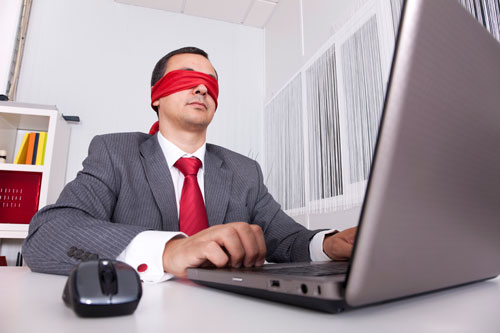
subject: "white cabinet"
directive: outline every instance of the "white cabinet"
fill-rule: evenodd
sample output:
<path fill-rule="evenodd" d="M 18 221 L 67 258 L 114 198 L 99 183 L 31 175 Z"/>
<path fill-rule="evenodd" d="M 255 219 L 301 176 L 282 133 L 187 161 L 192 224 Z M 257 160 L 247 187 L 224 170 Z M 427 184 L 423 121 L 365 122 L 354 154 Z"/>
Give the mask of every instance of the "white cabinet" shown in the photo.
<path fill-rule="evenodd" d="M 41 174 L 38 209 L 56 201 L 65 184 L 65 179 L 70 133 L 70 127 L 58 112 L 55 106 L 48 106 L 18 103 L 14 102 L 0 102 L 0 149 L 7 150 L 7 158 L 6 163 L 0 163 L 0 171 L 9 171 L 20 173 L 31 172 L 36 172 Z M 47 136 L 44 161 L 43 165 L 36 165 L 14 164 L 14 160 L 21 142 L 26 131 L 31 132 L 37 132 L 42 131 L 47 132 Z M 6 243 L 5 239 L 17 239 L 21 241 L 27 236 L 29 224 L 9 223 L 6 214 L 0 214 L 0 256 L 3 249 L 2 242 Z M 0 186 L 3 178 L 0 178 Z"/>

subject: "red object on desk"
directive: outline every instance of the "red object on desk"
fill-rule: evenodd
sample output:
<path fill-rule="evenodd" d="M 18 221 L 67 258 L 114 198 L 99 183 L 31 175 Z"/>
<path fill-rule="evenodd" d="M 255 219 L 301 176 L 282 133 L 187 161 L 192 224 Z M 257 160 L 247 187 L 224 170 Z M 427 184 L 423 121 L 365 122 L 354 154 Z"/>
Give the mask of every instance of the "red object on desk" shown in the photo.
<path fill-rule="evenodd" d="M 0 171 L 0 223 L 7 223 L 28 224 L 33 216 L 38 210 L 42 173 L 38 172 L 10 171 Z"/>

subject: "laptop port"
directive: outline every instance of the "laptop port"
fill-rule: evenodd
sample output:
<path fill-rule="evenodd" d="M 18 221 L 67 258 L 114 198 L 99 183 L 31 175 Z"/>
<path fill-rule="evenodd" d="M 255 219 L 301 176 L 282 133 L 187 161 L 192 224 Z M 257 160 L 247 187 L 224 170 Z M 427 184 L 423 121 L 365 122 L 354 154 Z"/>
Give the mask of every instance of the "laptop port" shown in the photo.
<path fill-rule="evenodd" d="M 306 284 L 301 284 L 301 287 L 300 287 L 303 294 L 307 294 L 308 290 L 308 288 Z"/>
<path fill-rule="evenodd" d="M 280 281 L 278 280 L 271 280 L 271 287 L 279 288 L 280 286 Z"/>
<path fill-rule="evenodd" d="M 318 284 L 317 289 L 318 296 L 319 295 L 321 295 L 321 288 Z"/>

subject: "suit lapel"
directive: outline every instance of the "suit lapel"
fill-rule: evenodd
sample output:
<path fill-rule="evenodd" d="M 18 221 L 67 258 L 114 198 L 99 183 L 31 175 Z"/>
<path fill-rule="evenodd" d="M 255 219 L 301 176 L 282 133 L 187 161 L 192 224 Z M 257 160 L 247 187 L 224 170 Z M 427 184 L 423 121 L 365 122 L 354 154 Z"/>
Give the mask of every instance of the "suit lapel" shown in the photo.
<path fill-rule="evenodd" d="M 174 188 L 170 172 L 162 150 L 158 142 L 157 135 L 153 136 L 140 145 L 141 158 L 142 162 L 149 185 L 162 216 L 162 224 L 163 230 L 174 231 L 178 231 L 179 227 L 176 201 Z"/>
<path fill-rule="evenodd" d="M 227 210 L 232 182 L 232 173 L 230 170 L 222 168 L 223 161 L 216 155 L 210 151 L 210 145 L 207 144 L 207 149 L 205 154 L 204 169 L 204 182 L 205 202 L 209 226 L 220 224 L 224 223 L 224 219 Z"/>

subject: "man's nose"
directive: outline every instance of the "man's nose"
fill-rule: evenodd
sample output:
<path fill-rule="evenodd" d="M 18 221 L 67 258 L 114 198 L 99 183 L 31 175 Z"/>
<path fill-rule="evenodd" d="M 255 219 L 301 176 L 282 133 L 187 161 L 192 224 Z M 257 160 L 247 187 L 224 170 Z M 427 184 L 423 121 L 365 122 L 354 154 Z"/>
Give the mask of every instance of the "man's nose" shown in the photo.
<path fill-rule="evenodd" d="M 206 86 L 203 84 L 199 84 L 199 85 L 194 88 L 193 87 L 194 94 L 200 94 L 204 96 L 206 95 L 208 91 Z"/>

